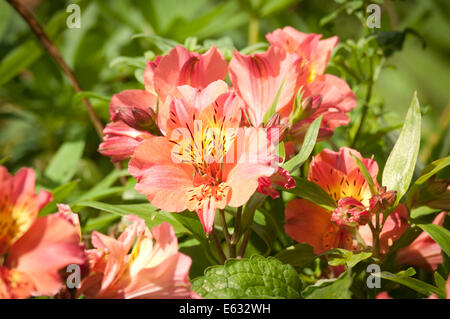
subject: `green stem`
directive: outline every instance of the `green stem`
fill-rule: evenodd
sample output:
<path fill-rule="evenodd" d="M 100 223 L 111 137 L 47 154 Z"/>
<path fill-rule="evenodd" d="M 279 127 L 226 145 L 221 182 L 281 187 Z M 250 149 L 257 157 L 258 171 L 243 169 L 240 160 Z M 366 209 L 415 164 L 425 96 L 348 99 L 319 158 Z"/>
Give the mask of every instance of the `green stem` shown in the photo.
<path fill-rule="evenodd" d="M 220 211 L 219 209 L 219 214 L 224 236 L 228 247 L 229 249 L 229 256 L 230 258 L 236 255 L 235 250 L 235 246 L 234 249 L 234 254 L 233 251 L 233 245 L 232 245 L 230 233 L 229 233 L 225 216 L 224 210 L 222 208 Z"/>
<path fill-rule="evenodd" d="M 216 249 L 218 253 L 221 263 L 222 264 L 224 264 L 226 260 L 226 257 L 224 253 L 219 240 L 215 231 L 215 229 L 213 229 L 210 234 L 216 247 Z"/>
<path fill-rule="evenodd" d="M 248 242 L 251 232 L 251 228 L 250 228 L 245 232 L 244 236 L 243 241 L 239 250 L 238 257 L 238 258 L 242 258 L 244 256 L 245 252 Z"/>
<path fill-rule="evenodd" d="M 367 116 L 369 106 L 369 102 L 371 98 L 372 92 L 373 83 L 371 80 L 368 85 L 368 89 L 364 103 L 362 113 L 361 119 L 359 123 L 359 125 L 352 142 L 351 145 L 352 149 L 354 147 L 358 139 Z"/>
<path fill-rule="evenodd" d="M 253 16 L 251 16 L 250 19 L 248 33 L 248 45 L 252 45 L 257 43 L 258 42 L 259 32 L 259 21 L 257 17 Z"/>

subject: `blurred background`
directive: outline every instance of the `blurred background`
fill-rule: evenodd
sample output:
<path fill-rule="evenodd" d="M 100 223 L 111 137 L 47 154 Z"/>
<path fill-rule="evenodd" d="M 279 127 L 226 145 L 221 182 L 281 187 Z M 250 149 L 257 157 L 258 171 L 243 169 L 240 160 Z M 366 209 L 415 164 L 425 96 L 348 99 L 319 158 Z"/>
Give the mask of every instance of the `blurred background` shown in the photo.
<path fill-rule="evenodd" d="M 303 32 L 322 33 L 326 38 L 337 34 L 341 40 L 327 71 L 346 78 L 358 97 L 358 107 L 351 113 L 352 123 L 347 127 L 338 129 L 330 143 L 325 141 L 321 147 L 351 145 L 367 156 L 373 154 L 378 162 L 384 162 L 395 140 L 414 91 L 417 90 L 423 113 L 422 141 L 419 166 L 450 154 L 450 97 L 449 93 L 450 73 L 450 2 L 446 0 L 386 1 L 304 0 L 234 0 L 230 1 L 208 0 L 83 0 L 79 1 L 21 0 L 32 12 L 61 52 L 67 64 L 71 67 L 86 93 L 76 95 L 70 83 L 41 45 L 24 21 L 5 0 L 0 0 L 0 161 L 13 171 L 24 165 L 37 169 L 41 184 L 49 187 L 58 185 L 49 170 L 45 170 L 54 155 L 64 143 L 75 146 L 80 158 L 66 174 L 80 178 L 79 188 L 89 188 L 113 169 L 109 159 L 98 154 L 97 148 L 100 141 L 81 102 L 82 96 L 88 96 L 103 123 L 108 122 L 108 102 L 113 94 L 128 88 L 142 88 L 141 78 L 145 60 L 166 52 L 176 43 L 184 44 L 192 49 L 203 50 L 212 45 L 218 46 L 228 59 L 235 48 L 253 52 L 266 49 L 264 34 L 289 25 Z M 369 29 L 366 24 L 367 6 L 372 3 L 379 4 L 381 9 L 381 28 Z M 68 29 L 66 21 L 70 14 L 66 10 L 70 3 L 78 4 L 81 10 L 81 28 Z M 354 140 L 369 85 L 373 86 L 367 116 L 358 139 Z M 370 76 L 367 65 L 369 64 L 374 76 Z"/>

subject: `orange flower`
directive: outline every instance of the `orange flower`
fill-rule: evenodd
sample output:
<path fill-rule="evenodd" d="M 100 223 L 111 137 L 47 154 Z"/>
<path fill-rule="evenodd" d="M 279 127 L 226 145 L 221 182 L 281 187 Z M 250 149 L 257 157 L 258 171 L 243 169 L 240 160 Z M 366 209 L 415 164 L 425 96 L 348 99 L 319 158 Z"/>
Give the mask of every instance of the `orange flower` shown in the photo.
<path fill-rule="evenodd" d="M 86 259 L 83 247 L 80 243 L 79 229 L 70 221 L 68 216 L 59 213 L 37 218 L 39 210 L 51 200 L 51 194 L 45 191 L 35 194 L 35 176 L 33 170 L 28 168 L 22 168 L 15 176 L 10 176 L 5 167 L 0 166 L 0 256 L 7 254 L 5 261 L 0 266 L 0 298 L 26 298 L 31 295 L 44 295 L 51 296 L 57 293 L 62 286 L 62 282 L 59 271 L 70 264 L 83 264 Z"/>
<path fill-rule="evenodd" d="M 308 175 L 308 179 L 322 187 L 334 200 L 338 202 L 338 207 L 333 211 L 328 211 L 305 199 L 294 199 L 286 207 L 286 222 L 285 227 L 286 233 L 299 242 L 305 242 L 311 245 L 316 253 L 321 253 L 333 248 L 341 247 L 348 249 L 358 248 L 358 244 L 353 237 L 353 232 L 357 230 L 366 244 L 372 245 L 372 234 L 367 222 L 377 216 L 370 217 L 368 208 L 372 197 L 369 187 L 352 155 L 360 159 L 367 169 L 375 183 L 378 171 L 378 164 L 372 159 L 363 158 L 358 151 L 343 147 L 337 152 L 326 149 L 313 158 Z M 385 253 L 396 239 L 398 239 L 408 226 L 406 209 L 403 205 L 399 205 L 396 211 L 388 217 L 380 234 L 380 252 Z"/>
<path fill-rule="evenodd" d="M 128 299 L 137 298 L 142 299 L 189 298 L 197 296 L 191 292 L 188 275 L 191 264 L 191 258 L 179 252 L 177 238 L 171 225 L 166 222 L 156 227 L 150 232 L 143 219 L 133 215 L 127 215 L 127 218 L 131 223 L 117 239 L 104 235 L 95 231 L 92 234 L 92 243 L 95 248 L 87 251 L 89 257 L 90 275 L 82 281 L 79 293 L 88 298 L 124 298 Z"/>
<path fill-rule="evenodd" d="M 442 249 L 426 232 L 422 232 L 409 246 L 401 249 L 397 252 L 397 261 L 401 264 L 416 266 L 431 272 L 436 270 L 438 266 L 444 261 L 441 253 Z M 434 224 L 442 226 L 446 215 L 445 211 L 437 215 L 432 224 Z"/>
<path fill-rule="evenodd" d="M 222 209 L 227 205 L 235 207 L 245 204 L 258 187 L 258 178 L 264 176 L 271 176 L 277 169 L 278 158 L 274 153 L 274 148 L 263 129 L 249 128 L 239 128 L 241 114 L 240 101 L 234 93 L 228 92 L 217 97 L 216 91 L 205 95 L 203 91 L 216 84 L 213 83 L 203 90 L 191 95 L 191 89 L 184 88 L 178 97 L 172 97 L 169 117 L 165 126 L 166 136 L 149 138 L 137 147 L 134 155 L 129 164 L 129 171 L 138 181 L 135 189 L 146 195 L 153 205 L 169 212 L 180 212 L 186 210 L 196 211 L 207 235 L 212 231 L 216 209 Z"/>

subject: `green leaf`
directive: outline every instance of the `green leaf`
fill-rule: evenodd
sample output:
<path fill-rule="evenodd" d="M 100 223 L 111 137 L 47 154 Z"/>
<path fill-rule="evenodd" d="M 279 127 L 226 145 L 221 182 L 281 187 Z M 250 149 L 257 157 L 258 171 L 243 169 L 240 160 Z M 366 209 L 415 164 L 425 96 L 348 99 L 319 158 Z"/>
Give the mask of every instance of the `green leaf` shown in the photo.
<path fill-rule="evenodd" d="M 302 267 L 306 265 L 312 261 L 316 256 L 313 251 L 313 248 L 309 245 L 305 243 L 302 243 L 286 249 L 279 252 L 275 257 L 285 264 L 289 264 L 295 267 Z"/>
<path fill-rule="evenodd" d="M 352 154 L 351 154 L 354 159 L 355 159 L 358 166 L 364 178 L 367 182 L 369 186 L 372 195 L 378 194 L 377 193 L 374 182 L 372 178 L 372 177 L 368 171 L 366 166 L 364 164 L 359 158 Z"/>
<path fill-rule="evenodd" d="M 275 97 L 273 102 L 271 106 L 266 112 L 263 118 L 263 122 L 265 126 L 270 119 L 276 112 L 276 109 L 280 95 L 283 89 L 285 82 L 286 81 L 283 81 L 278 90 Z"/>
<path fill-rule="evenodd" d="M 412 209 L 410 213 L 410 217 L 414 219 L 418 218 L 435 213 L 441 211 L 440 209 L 431 208 L 427 206 L 422 206 L 413 208 Z"/>
<path fill-rule="evenodd" d="M 253 54 L 256 53 L 263 52 L 268 49 L 268 44 L 264 42 L 260 42 L 246 47 L 241 50 L 240 49 L 240 53 L 247 55 Z"/>
<path fill-rule="evenodd" d="M 177 220 L 173 218 L 172 214 L 159 210 L 151 205 L 149 204 L 139 204 L 119 205 L 115 205 L 94 201 L 81 201 L 73 205 L 72 208 L 74 211 L 78 211 L 82 207 L 89 207 L 117 215 L 122 216 L 133 214 L 145 220 L 147 226 L 151 228 L 160 224 L 163 222 L 169 222 L 173 226 L 176 233 L 187 232 L 187 229 L 180 224 Z"/>
<path fill-rule="evenodd" d="M 178 45 L 181 45 L 178 42 L 158 36 L 159 35 L 149 34 L 145 34 L 141 33 L 143 34 L 137 34 L 133 36 L 132 35 L 132 39 L 140 38 L 144 38 L 148 40 L 153 44 L 164 54 L 168 53 L 172 48 Z"/>
<path fill-rule="evenodd" d="M 328 256 L 328 263 L 332 266 L 345 265 L 350 268 L 352 268 L 358 264 L 359 262 L 369 258 L 372 256 L 372 252 L 361 252 L 357 253 L 344 249 L 338 248 L 326 253 Z"/>
<path fill-rule="evenodd" d="M 78 180 L 74 180 L 74 181 L 67 183 L 56 188 L 51 191 L 52 192 L 53 200 L 41 209 L 39 213 L 39 216 L 44 216 L 53 213 L 57 211 L 57 207 L 56 204 L 63 203 L 63 202 L 71 193 L 76 187 L 78 183 Z"/>
<path fill-rule="evenodd" d="M 82 156 L 85 144 L 86 143 L 82 140 L 75 141 L 65 142 L 59 149 L 52 159 L 47 167 L 44 172 L 44 176 L 51 180 L 53 182 L 59 184 L 68 183 L 74 175 L 76 171 L 78 162 Z"/>
<path fill-rule="evenodd" d="M 423 184 L 429 179 L 443 169 L 450 165 L 450 156 L 447 156 L 447 157 L 436 160 L 426 166 L 421 172 L 418 178 L 408 192 L 407 197 L 407 203 L 409 203 L 410 204 L 415 193 L 419 188 L 422 184 Z"/>
<path fill-rule="evenodd" d="M 249 200 L 244 207 L 241 219 L 241 229 L 242 233 L 246 231 L 252 224 L 254 219 L 256 209 L 261 205 L 266 198 L 268 196 L 261 193 L 255 192 Z"/>
<path fill-rule="evenodd" d="M 264 5 L 263 6 L 260 10 L 259 17 L 265 17 L 284 10 L 290 6 L 292 6 L 301 1 L 302 0 L 272 0 L 268 1 L 265 1 Z"/>
<path fill-rule="evenodd" d="M 306 132 L 305 136 L 300 152 L 288 161 L 282 165 L 282 169 L 283 168 L 290 172 L 294 171 L 295 169 L 299 167 L 305 162 L 312 152 L 314 148 L 317 138 L 322 120 L 322 116 L 318 117 L 320 118 L 315 119 Z"/>
<path fill-rule="evenodd" d="M 114 222 L 115 222 L 120 219 L 121 215 L 109 214 L 105 214 L 94 218 L 89 218 L 83 228 L 83 233 L 89 232 L 94 230 L 98 230 L 102 228 L 103 227 L 107 226 Z"/>
<path fill-rule="evenodd" d="M 419 150 L 421 129 L 421 119 L 420 106 L 415 92 L 398 139 L 386 162 L 382 177 L 382 185 L 387 187 L 388 190 L 397 190 L 397 203 L 398 203 L 407 190 L 412 178 Z"/>
<path fill-rule="evenodd" d="M 128 189 L 128 187 L 111 187 L 116 181 L 119 177 L 128 175 L 128 171 L 126 169 L 121 171 L 115 170 L 111 171 L 102 181 L 98 182 L 95 186 L 85 193 L 80 196 L 76 201 L 96 200 L 103 197 L 113 194 L 115 194 L 121 191 Z"/>
<path fill-rule="evenodd" d="M 309 200 L 317 205 L 322 207 L 328 210 L 333 211 L 337 206 L 335 201 L 331 198 L 329 194 L 318 185 L 303 178 L 299 177 L 294 177 L 296 183 L 296 187 L 289 189 L 282 189 L 285 191 L 294 194 L 303 198 Z"/>
<path fill-rule="evenodd" d="M 426 296 L 427 296 L 433 293 L 437 295 L 437 296 L 441 298 L 445 298 L 445 292 L 440 290 L 436 287 L 424 282 L 414 278 L 409 277 L 415 274 L 414 268 L 410 268 L 406 271 L 400 272 L 396 274 L 392 274 L 392 273 L 385 271 L 378 273 L 373 273 L 372 276 L 375 276 L 401 284 L 418 292 Z"/>
<path fill-rule="evenodd" d="M 146 63 L 145 58 L 140 56 L 138 57 L 132 57 L 120 56 L 115 58 L 111 61 L 109 65 L 111 68 L 114 67 L 118 65 L 122 66 L 123 65 L 130 67 L 136 68 L 145 69 L 146 65 Z"/>
<path fill-rule="evenodd" d="M 295 299 L 300 297 L 301 282 L 295 270 L 289 265 L 282 264 L 280 261 L 272 257 L 265 258 L 261 256 L 254 256 L 249 259 L 228 259 L 223 266 L 214 266 L 206 269 L 204 277 L 195 278 L 192 282 L 192 289 L 204 298 L 218 299 L 240 299 L 249 298 L 253 299 L 270 298 L 284 298 Z"/>
<path fill-rule="evenodd" d="M 349 271 L 345 271 L 336 279 L 328 279 L 320 280 L 315 284 L 307 287 L 301 294 L 307 299 L 351 299 L 351 293 L 350 288 L 352 283 L 352 279 L 351 275 Z"/>
<path fill-rule="evenodd" d="M 450 256 L 450 231 L 439 225 L 433 224 L 418 224 L 418 228 L 419 227 L 429 234 L 432 239 L 441 247 L 448 256 Z"/>
<path fill-rule="evenodd" d="M 0 62 L 0 86 L 1 86 L 9 81 L 25 69 L 34 63 L 40 57 L 44 50 L 33 34 L 31 39 L 10 51 Z M 59 33 L 66 29 L 66 22 L 67 14 L 65 11 L 57 14 L 52 18 L 45 28 L 45 30 L 51 39 L 55 38 Z"/>
<path fill-rule="evenodd" d="M 207 250 L 209 254 L 208 256 L 214 256 L 218 260 L 219 260 L 215 250 L 213 250 L 203 228 L 203 227 L 196 213 L 194 212 L 185 211 L 181 213 L 172 213 L 171 216 L 173 218 L 186 229 L 187 229 L 194 238 L 198 240 L 203 247 Z M 214 264 L 218 262 L 213 262 Z"/>

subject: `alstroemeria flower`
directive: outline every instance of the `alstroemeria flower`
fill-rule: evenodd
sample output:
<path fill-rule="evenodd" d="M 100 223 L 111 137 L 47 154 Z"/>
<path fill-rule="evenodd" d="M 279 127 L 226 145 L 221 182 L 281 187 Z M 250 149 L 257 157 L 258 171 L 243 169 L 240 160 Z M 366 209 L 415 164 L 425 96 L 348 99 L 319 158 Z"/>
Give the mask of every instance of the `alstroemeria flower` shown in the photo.
<path fill-rule="evenodd" d="M 301 32 L 289 26 L 282 29 L 277 29 L 271 33 L 266 34 L 266 37 L 270 44 L 276 46 L 280 47 L 290 53 L 295 53 L 308 61 L 310 70 L 309 75 L 308 82 L 313 82 L 317 76 L 323 75 L 328 64 L 331 53 L 338 43 L 338 37 L 335 36 L 321 41 L 322 35 L 313 33 L 309 34 Z"/>
<path fill-rule="evenodd" d="M 6 258 L 0 266 L 0 298 L 26 298 L 32 295 L 42 295 L 51 296 L 56 294 L 62 286 L 62 282 L 59 271 L 70 264 L 83 264 L 86 259 L 77 227 L 60 213 L 38 218 L 39 210 L 51 200 L 51 194 L 45 190 L 36 195 L 35 190 L 35 175 L 33 169 L 23 168 L 12 177 L 4 166 L 0 166 L 0 262 L 2 255 L 7 254 Z"/>
<path fill-rule="evenodd" d="M 287 234 L 299 242 L 305 242 L 311 245 L 316 253 L 321 253 L 333 248 L 341 247 L 351 250 L 355 245 L 350 225 L 363 223 L 368 219 L 363 203 L 368 203 L 371 196 L 368 184 L 362 175 L 352 154 L 361 160 L 375 181 L 378 171 L 377 163 L 372 159 L 364 159 L 359 152 L 348 148 L 342 148 L 337 152 L 325 149 L 312 159 L 307 179 L 322 187 L 340 205 L 333 213 L 305 199 L 294 199 L 286 207 L 286 217 L 285 230 Z"/>
<path fill-rule="evenodd" d="M 137 147 L 134 155 L 129 164 L 129 173 L 138 180 L 136 188 L 139 192 L 145 194 L 153 205 L 168 212 L 180 212 L 186 209 L 197 212 L 207 235 L 212 230 L 216 209 L 222 209 L 227 205 L 236 207 L 245 204 L 258 187 L 258 177 L 273 175 L 276 170 L 274 163 L 278 160 L 271 142 L 267 140 L 266 133 L 263 129 L 249 128 L 239 128 L 241 116 L 241 100 L 233 93 L 224 93 L 207 105 L 192 105 L 182 98 L 173 97 L 165 136 L 149 138 Z"/>
<path fill-rule="evenodd" d="M 309 71 L 309 76 L 307 80 L 303 85 L 304 92 L 303 97 L 314 96 L 322 96 L 320 107 L 308 118 L 302 120 L 294 126 L 292 136 L 293 139 L 301 141 L 307 129 L 314 119 L 322 115 L 323 118 L 319 135 L 319 139 L 327 138 L 332 135 L 334 129 L 339 126 L 345 125 L 349 123 L 349 119 L 346 113 L 353 109 L 357 105 L 356 97 L 346 82 L 340 78 L 329 74 L 324 74 L 332 51 L 339 41 L 336 36 L 321 41 L 322 34 L 309 34 L 303 33 L 291 27 L 286 27 L 267 34 L 266 37 L 270 44 L 283 49 L 290 54 L 294 54 L 301 57 L 306 60 Z"/>
<path fill-rule="evenodd" d="M 270 177 L 260 177 L 258 181 L 259 182 L 257 191 L 266 195 L 268 195 L 275 199 L 279 197 L 279 193 L 274 186 L 278 186 L 283 187 L 286 189 L 290 189 L 295 187 L 296 185 L 295 179 L 291 176 L 289 172 L 279 166 L 276 173 Z"/>
<path fill-rule="evenodd" d="M 114 95 L 110 103 L 110 122 L 104 130 L 105 138 L 98 151 L 106 156 L 111 156 L 113 161 L 119 161 L 130 157 L 133 153 L 136 146 L 149 134 L 159 135 L 161 129 L 157 125 L 157 113 L 167 114 L 168 110 L 164 110 L 164 105 L 170 105 L 170 102 L 165 104 L 166 98 L 177 86 L 188 85 L 198 89 L 203 89 L 216 80 L 224 80 L 226 76 L 227 64 L 222 54 L 214 47 L 203 54 L 192 52 L 181 46 L 177 46 L 164 56 L 159 56 L 153 61 L 148 61 L 144 75 L 145 89 L 126 90 Z M 115 125 L 117 121 L 121 125 Z"/>
<path fill-rule="evenodd" d="M 356 161 L 352 156 L 359 158 L 366 167 L 368 171 L 375 183 L 378 172 L 378 164 L 371 158 L 363 158 L 358 151 L 345 147 L 341 147 L 338 152 L 325 149 L 312 159 L 308 175 L 308 179 L 317 184 L 327 191 L 335 201 L 348 197 L 350 197 L 366 205 L 367 206 L 372 195 L 368 184 L 364 178 L 358 166 Z"/>
<path fill-rule="evenodd" d="M 308 75 L 308 70 L 305 64 L 305 60 L 294 54 L 287 54 L 284 50 L 274 46 L 270 46 L 267 52 L 247 56 L 235 51 L 229 65 L 230 78 L 233 86 L 245 103 L 245 110 L 251 125 L 258 127 L 262 126 L 264 116 L 271 107 L 274 102 L 278 92 L 281 88 L 280 94 L 276 106 L 276 110 L 282 117 L 286 121 L 292 109 L 293 101 L 296 94 L 302 84 L 306 83 Z"/>
<path fill-rule="evenodd" d="M 103 142 L 99 146 L 98 151 L 102 154 L 110 157 L 113 162 L 121 161 L 131 157 L 133 154 L 136 147 L 145 139 L 152 136 L 150 133 L 134 129 L 121 121 L 108 123 L 103 132 L 105 134 Z"/>
<path fill-rule="evenodd" d="M 213 46 L 208 51 L 203 54 L 195 52 L 191 52 L 182 46 L 175 46 L 167 55 L 157 58 L 153 61 L 148 62 L 144 75 L 145 89 L 157 95 L 163 103 L 173 88 L 183 85 L 188 85 L 195 88 L 202 89 L 206 87 L 212 82 L 225 79 L 227 71 L 227 63 L 221 52 Z"/>
<path fill-rule="evenodd" d="M 378 164 L 372 159 L 363 158 L 358 151 L 343 147 L 337 152 L 326 149 L 313 158 L 308 175 L 308 179 L 322 187 L 339 205 L 334 211 L 328 211 L 304 199 L 295 199 L 286 206 L 286 222 L 285 227 L 286 233 L 299 242 L 305 242 L 311 245 L 316 253 L 320 253 L 332 248 L 342 247 L 348 249 L 357 248 L 358 246 L 352 236 L 352 231 L 358 231 L 366 244 L 372 245 L 372 234 L 369 227 L 366 223 L 371 220 L 375 223 L 375 214 L 370 215 L 369 204 L 372 197 L 369 186 L 362 174 L 353 156 L 359 158 L 365 166 L 375 183 L 378 171 Z M 385 253 L 395 240 L 399 238 L 407 227 L 407 211 L 403 205 L 399 205 L 397 209 L 388 217 L 380 234 L 380 253 Z"/>
<path fill-rule="evenodd" d="M 397 252 L 397 263 L 415 266 L 426 270 L 430 272 L 435 271 L 439 265 L 444 261 L 441 253 L 442 249 L 426 232 L 422 232 L 409 246 L 401 249 Z M 446 213 L 442 212 L 434 218 L 433 224 L 442 226 L 443 225 Z"/>
<path fill-rule="evenodd" d="M 333 213 L 305 199 L 294 199 L 287 204 L 285 212 L 285 232 L 299 243 L 305 242 L 314 248 L 314 254 L 319 254 L 327 251 L 333 248 L 343 248 L 351 250 L 354 246 L 353 236 L 349 227 L 340 227 L 330 220 Z"/>
<path fill-rule="evenodd" d="M 406 208 L 403 204 L 399 204 L 395 211 L 388 216 L 379 235 L 379 250 L 382 255 L 388 253 L 390 248 L 396 240 L 400 238 L 400 237 L 409 226 L 407 218 L 408 218 L 408 212 Z M 367 245 L 372 246 L 373 244 L 373 240 L 372 233 L 368 225 L 363 226 L 359 227 L 359 233 L 361 237 Z M 376 226 L 376 215 L 372 213 L 372 224 Z M 381 223 L 383 218 L 382 214 L 379 214 L 379 222 Z"/>
<path fill-rule="evenodd" d="M 167 222 L 155 227 L 150 231 L 143 220 L 133 215 L 125 216 L 131 223 L 117 239 L 107 236 L 96 231 L 92 232 L 92 244 L 95 248 L 87 251 L 90 265 L 90 275 L 82 281 L 79 293 L 88 298 L 108 298 L 112 299 L 123 298 L 130 299 L 134 298 L 143 299 L 163 299 L 170 298 L 175 299 L 192 297 L 188 275 L 191 264 L 191 258 L 178 251 L 178 241 L 172 226 Z"/>

